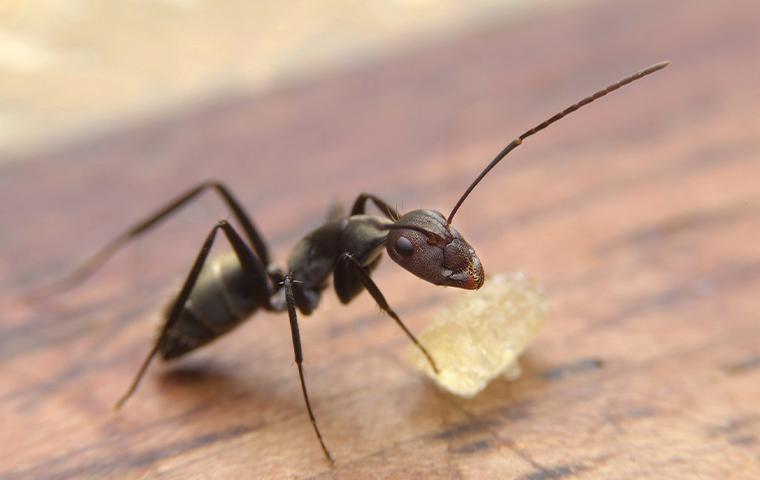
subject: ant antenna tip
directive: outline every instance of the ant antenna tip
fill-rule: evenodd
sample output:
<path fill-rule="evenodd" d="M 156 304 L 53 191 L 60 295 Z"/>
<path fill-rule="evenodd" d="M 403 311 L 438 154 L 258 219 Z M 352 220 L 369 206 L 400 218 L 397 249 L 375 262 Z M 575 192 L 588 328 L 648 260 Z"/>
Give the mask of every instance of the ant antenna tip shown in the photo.
<path fill-rule="evenodd" d="M 667 60 L 655 64 L 650 67 L 646 70 L 653 72 L 664 68 L 670 65 L 671 61 Z"/>
<path fill-rule="evenodd" d="M 596 100 L 622 87 L 642 78 L 662 69 L 670 65 L 670 61 L 663 61 L 645 68 L 623 79 L 600 90 L 572 105 L 525 132 L 510 143 L 485 167 L 460 197 L 447 218 L 447 224 L 451 224 L 456 213 L 464 201 L 479 182 L 488 174 L 490 170 L 506 156 L 511 151 L 518 146 L 522 144 L 525 139 L 543 130 L 550 125 Z"/>

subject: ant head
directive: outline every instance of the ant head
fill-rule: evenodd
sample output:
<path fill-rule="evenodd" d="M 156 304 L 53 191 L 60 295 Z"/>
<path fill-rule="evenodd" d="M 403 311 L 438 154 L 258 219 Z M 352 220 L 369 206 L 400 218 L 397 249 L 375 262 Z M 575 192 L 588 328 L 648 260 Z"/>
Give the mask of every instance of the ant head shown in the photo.
<path fill-rule="evenodd" d="M 525 139 L 543 130 L 552 124 L 594 101 L 618 89 L 666 67 L 670 62 L 661 62 L 637 72 L 577 102 L 525 132 L 510 143 L 485 167 L 460 197 L 447 218 L 439 212 L 431 210 L 416 210 L 408 213 L 402 217 L 397 222 L 383 227 L 390 231 L 386 241 L 386 247 L 389 254 L 394 261 L 415 275 L 434 284 L 452 286 L 469 289 L 476 289 L 481 287 L 484 281 L 483 267 L 474 250 L 450 224 L 459 208 L 477 185 L 507 154 L 523 143 Z"/>
<path fill-rule="evenodd" d="M 466 242 L 459 232 L 448 224 L 444 216 L 439 212 L 431 210 L 414 210 L 402 216 L 398 221 L 389 227 L 390 231 L 386 241 L 386 248 L 389 255 L 395 262 L 418 277 L 434 284 L 469 289 L 478 289 L 484 284 L 484 271 L 481 263 L 473 248 Z"/>

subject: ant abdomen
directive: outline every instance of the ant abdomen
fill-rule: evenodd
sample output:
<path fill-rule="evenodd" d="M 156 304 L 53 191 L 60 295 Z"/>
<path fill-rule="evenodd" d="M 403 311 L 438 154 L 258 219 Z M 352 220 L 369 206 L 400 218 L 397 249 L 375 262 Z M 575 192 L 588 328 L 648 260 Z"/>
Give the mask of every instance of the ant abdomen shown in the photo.
<path fill-rule="evenodd" d="M 159 353 L 163 359 L 168 360 L 181 356 L 212 341 L 230 331 L 247 319 L 261 306 L 250 293 L 254 287 L 246 277 L 235 254 L 227 254 L 212 259 L 204 265 L 196 284 L 178 319 L 159 341 Z M 169 311 L 165 311 L 160 332 L 163 328 Z M 167 306 L 167 310 L 174 304 L 173 299 Z"/>

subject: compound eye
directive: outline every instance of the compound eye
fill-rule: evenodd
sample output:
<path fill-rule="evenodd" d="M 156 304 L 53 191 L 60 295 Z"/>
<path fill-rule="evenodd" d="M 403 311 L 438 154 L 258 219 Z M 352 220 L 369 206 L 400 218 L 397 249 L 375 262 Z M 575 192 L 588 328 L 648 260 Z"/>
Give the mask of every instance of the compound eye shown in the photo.
<path fill-rule="evenodd" d="M 395 249 L 397 253 L 404 256 L 408 256 L 414 253 L 414 247 L 411 241 L 407 237 L 401 236 L 395 241 Z"/>

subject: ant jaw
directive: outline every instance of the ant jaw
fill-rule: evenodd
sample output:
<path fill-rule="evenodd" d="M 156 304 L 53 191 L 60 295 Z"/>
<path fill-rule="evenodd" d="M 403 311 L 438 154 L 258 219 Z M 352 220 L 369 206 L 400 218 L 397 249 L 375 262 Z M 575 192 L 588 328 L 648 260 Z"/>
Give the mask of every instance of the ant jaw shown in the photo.
<path fill-rule="evenodd" d="M 471 290 L 477 290 L 483 286 L 485 278 L 482 268 L 481 268 L 479 273 L 467 272 L 462 272 L 447 276 L 445 280 L 441 285 Z"/>
<path fill-rule="evenodd" d="M 484 270 L 482 264 L 477 256 L 474 256 L 474 261 L 472 264 L 472 268 L 470 271 L 470 275 L 471 283 L 468 283 L 469 289 L 475 290 L 481 288 L 485 281 L 485 275 Z"/>
<path fill-rule="evenodd" d="M 474 249 L 467 244 L 463 239 L 455 239 L 444 248 L 444 266 L 452 265 L 458 270 L 446 275 L 443 285 L 472 290 L 479 289 L 483 285 L 485 278 L 484 270 L 481 262 Z"/>
<path fill-rule="evenodd" d="M 461 271 L 447 275 L 444 285 L 452 287 L 463 288 L 467 290 L 476 290 L 483 286 L 486 277 L 483 269 L 483 265 L 474 251 L 470 250 L 467 260 L 467 267 Z"/>

